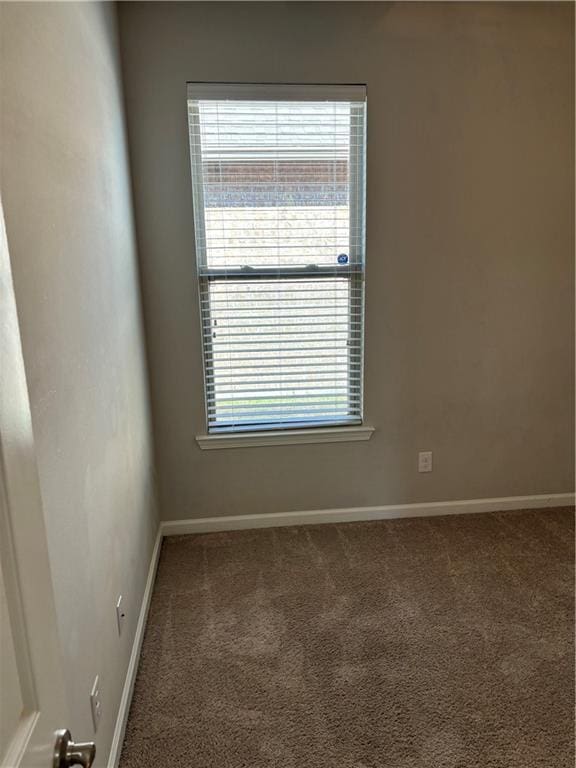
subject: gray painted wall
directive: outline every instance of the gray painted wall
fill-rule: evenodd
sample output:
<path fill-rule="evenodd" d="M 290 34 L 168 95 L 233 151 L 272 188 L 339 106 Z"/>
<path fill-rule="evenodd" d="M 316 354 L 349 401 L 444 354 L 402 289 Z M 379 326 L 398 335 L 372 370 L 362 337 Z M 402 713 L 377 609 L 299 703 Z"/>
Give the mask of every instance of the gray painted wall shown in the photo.
<path fill-rule="evenodd" d="M 142 327 L 117 44 L 116 16 L 113 4 L 1 4 L 1 186 L 33 420 L 42 496 L 47 524 L 59 626 L 68 676 L 66 682 L 72 717 L 67 725 L 79 741 L 93 735 L 88 695 L 96 673 L 100 676 L 103 715 L 97 735 L 98 766 L 106 763 L 158 522 L 154 503 L 151 442 Z M 115 606 L 117 594 L 123 593 L 127 615 L 123 637 L 117 637 Z"/>
<path fill-rule="evenodd" d="M 321 508 L 563 492 L 573 489 L 573 297 L 574 129 L 573 10 L 571 4 L 367 3 L 136 3 L 120 3 L 119 14 L 152 391 L 162 516 L 166 519 Z M 368 85 L 368 155 L 365 416 L 378 430 L 369 443 L 200 451 L 193 437 L 205 429 L 186 113 L 186 81 L 360 82 Z M 434 450 L 434 473 L 419 476 L 415 467 L 418 449 Z"/>

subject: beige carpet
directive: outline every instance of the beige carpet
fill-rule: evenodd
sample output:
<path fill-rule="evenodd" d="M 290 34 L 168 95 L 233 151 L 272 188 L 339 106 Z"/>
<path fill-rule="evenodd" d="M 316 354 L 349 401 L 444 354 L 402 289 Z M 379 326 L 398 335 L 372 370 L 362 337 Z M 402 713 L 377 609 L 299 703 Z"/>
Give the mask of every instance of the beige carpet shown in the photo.
<path fill-rule="evenodd" d="M 263 530 L 175 537 L 164 542 L 121 763 L 122 768 L 529 768 L 573 768 L 573 510 L 562 509 Z"/>

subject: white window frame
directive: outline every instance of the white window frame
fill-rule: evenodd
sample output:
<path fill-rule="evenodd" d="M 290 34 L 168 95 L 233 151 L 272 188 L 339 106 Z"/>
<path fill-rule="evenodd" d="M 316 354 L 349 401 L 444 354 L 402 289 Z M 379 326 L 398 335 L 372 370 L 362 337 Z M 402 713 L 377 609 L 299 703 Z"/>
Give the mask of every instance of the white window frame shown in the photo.
<path fill-rule="evenodd" d="M 348 264 L 335 267 L 318 265 L 309 274 L 310 278 L 338 276 L 349 278 L 351 303 L 356 290 L 361 292 L 361 326 L 353 331 L 359 338 L 361 354 L 356 360 L 351 356 L 348 364 L 356 369 L 352 378 L 360 383 L 361 415 L 345 425 L 339 424 L 260 431 L 257 427 L 253 430 L 242 430 L 227 432 L 209 432 L 195 437 L 199 447 L 205 450 L 222 448 L 299 443 L 364 441 L 370 439 L 375 429 L 364 424 L 363 415 L 364 324 L 365 226 L 365 168 L 363 183 L 358 184 L 352 175 L 357 170 L 357 162 L 350 162 L 350 190 L 349 219 L 350 233 L 358 229 L 362 234 L 360 245 L 351 238 Z M 187 100 L 211 100 L 234 99 L 277 101 L 282 100 L 309 101 L 366 101 L 366 86 L 346 85 L 310 85 L 187 83 Z M 225 280 L 286 279 L 294 279 L 295 267 L 277 267 L 246 270 L 241 268 L 209 268 L 207 262 L 204 201 L 197 196 L 203 191 L 201 158 L 191 150 L 191 170 L 193 187 L 196 191 L 194 210 L 196 262 L 199 296 L 206 295 L 209 281 Z M 207 426 L 209 422 L 210 399 L 206 384 L 210 363 L 210 334 L 205 334 L 201 318 L 205 420 Z M 365 151 L 365 135 L 350 138 L 352 151 Z M 190 120 L 198 120 L 198 113 L 193 108 Z M 366 131 L 363 125 L 355 128 L 359 131 Z M 308 277 L 300 272 L 299 277 Z"/>

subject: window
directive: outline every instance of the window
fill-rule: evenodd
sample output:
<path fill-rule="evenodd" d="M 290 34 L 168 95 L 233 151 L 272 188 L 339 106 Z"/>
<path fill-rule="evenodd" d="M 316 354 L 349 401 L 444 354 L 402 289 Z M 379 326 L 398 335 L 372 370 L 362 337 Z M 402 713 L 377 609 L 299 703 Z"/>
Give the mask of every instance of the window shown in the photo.
<path fill-rule="evenodd" d="M 366 92 L 364 86 L 222 85 L 188 84 L 188 107 L 197 264 L 203 345 L 207 424 L 208 433 L 289 429 L 362 423 L 363 319 L 365 202 L 365 136 Z"/>

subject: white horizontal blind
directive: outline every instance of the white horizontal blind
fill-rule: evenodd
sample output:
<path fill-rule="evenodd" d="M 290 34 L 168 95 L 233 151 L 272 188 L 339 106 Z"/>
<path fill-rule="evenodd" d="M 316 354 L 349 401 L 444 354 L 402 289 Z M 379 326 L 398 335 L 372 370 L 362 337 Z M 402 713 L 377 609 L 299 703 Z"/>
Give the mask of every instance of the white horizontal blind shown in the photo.
<path fill-rule="evenodd" d="M 196 243 L 203 341 L 207 422 L 209 432 L 274 429 L 360 423 L 362 419 L 363 298 L 364 286 L 365 88 L 357 86 L 246 86 L 190 84 L 188 102 Z"/>

